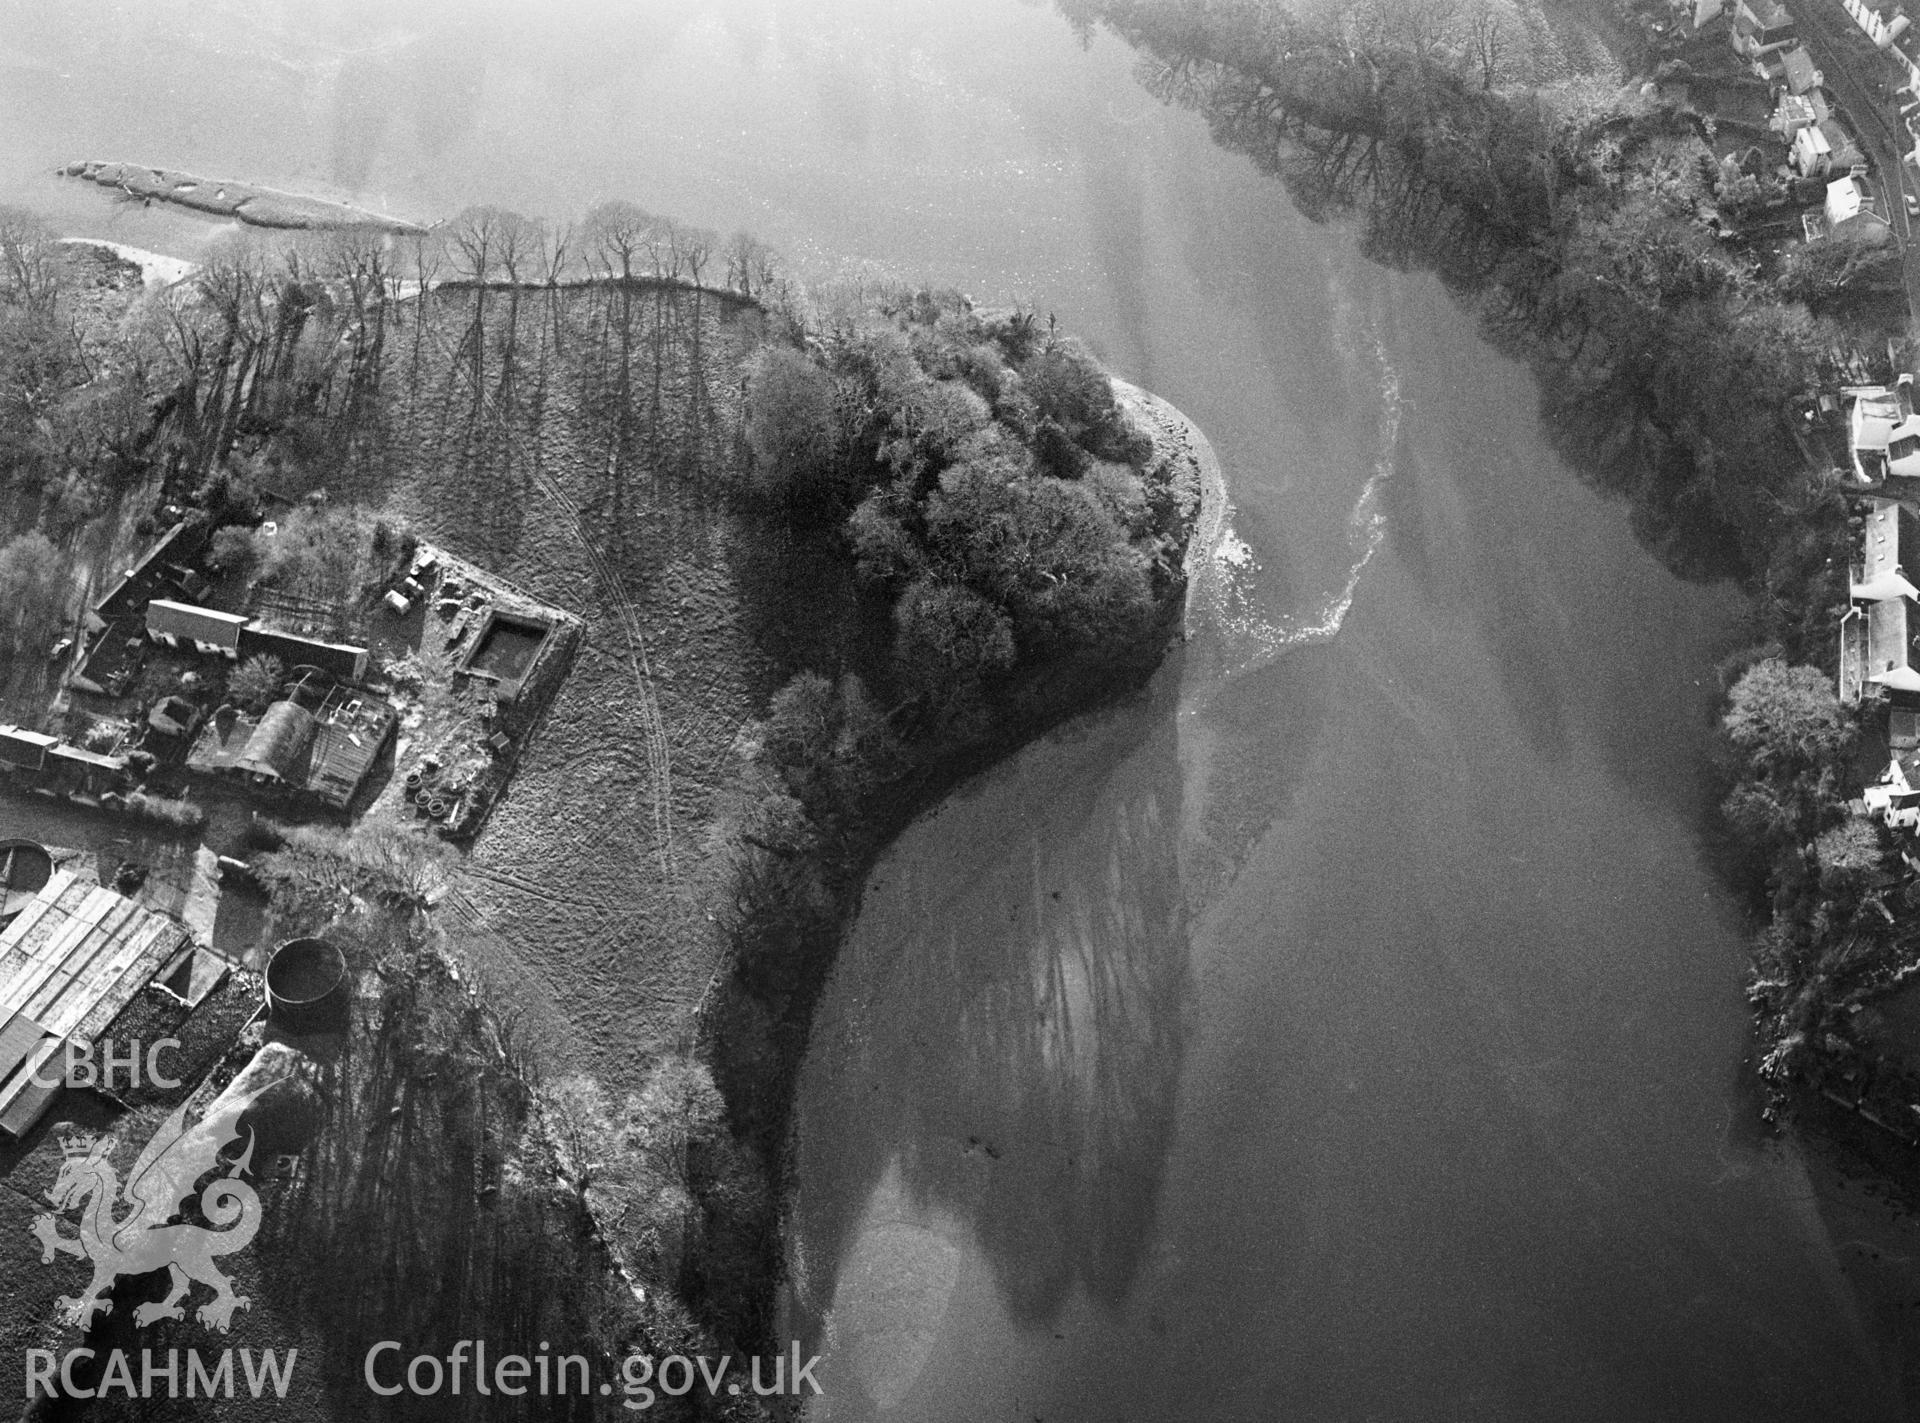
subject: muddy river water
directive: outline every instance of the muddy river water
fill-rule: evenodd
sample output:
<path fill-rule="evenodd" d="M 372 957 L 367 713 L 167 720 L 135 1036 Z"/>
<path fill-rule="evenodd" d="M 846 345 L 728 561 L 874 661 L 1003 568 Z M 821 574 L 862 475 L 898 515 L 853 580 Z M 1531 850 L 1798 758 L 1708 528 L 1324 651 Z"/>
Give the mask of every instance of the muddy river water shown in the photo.
<path fill-rule="evenodd" d="M 480 200 L 554 212 L 616 194 L 715 227 L 750 227 L 816 271 L 933 277 L 1056 312 L 1122 373 L 1182 406 L 1209 434 L 1231 484 L 1231 519 L 1197 568 L 1189 638 L 1138 700 L 1035 745 L 911 829 L 878 868 L 822 1011 L 798 1106 L 790 1324 L 826 1353 L 817 1416 L 835 1419 L 1882 1419 L 1903 1404 L 1798 1156 L 1750 1129 L 1739 928 L 1699 855 L 1700 783 L 1714 660 L 1738 638 L 1731 598 L 1669 578 L 1632 540 L 1623 511 L 1587 493 L 1546 449 L 1528 376 L 1490 352 L 1436 285 L 1368 267 L 1348 235 L 1304 223 L 1274 187 L 1141 93 L 1111 40 L 1083 51 L 1048 8 L 1015 0 L 725 0 L 618 7 L 414 6 L 15 8 L 22 32 L 0 38 L 0 184 L 106 236 L 181 252 L 205 236 L 189 219 L 105 207 L 38 176 L 55 161 L 121 156 L 315 191 L 422 218 Z"/>

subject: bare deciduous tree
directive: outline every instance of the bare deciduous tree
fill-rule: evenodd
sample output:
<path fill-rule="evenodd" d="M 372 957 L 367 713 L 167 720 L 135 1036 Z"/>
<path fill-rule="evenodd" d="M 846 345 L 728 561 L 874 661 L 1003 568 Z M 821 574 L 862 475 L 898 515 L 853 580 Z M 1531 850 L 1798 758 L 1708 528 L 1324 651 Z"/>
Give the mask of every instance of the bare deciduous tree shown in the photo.
<path fill-rule="evenodd" d="M 679 252 L 679 263 L 683 264 L 692 282 L 696 285 L 701 284 L 705 267 L 710 262 L 718 244 L 718 237 L 712 230 L 698 227 L 675 227 L 674 232 L 675 242 Z"/>
<path fill-rule="evenodd" d="M 49 230 L 38 217 L 16 208 L 0 206 L 0 302 L 43 312 L 52 312 L 60 287 L 57 247 Z"/>
<path fill-rule="evenodd" d="M 772 285 L 776 275 L 772 249 L 752 235 L 743 231 L 736 233 L 729 239 L 725 249 L 727 269 L 726 284 L 749 298 Z"/>
<path fill-rule="evenodd" d="M 545 241 L 543 225 L 516 212 L 502 210 L 496 214 L 494 250 L 499 270 L 508 282 L 517 285 L 545 272 Z"/>
<path fill-rule="evenodd" d="M 606 278 L 629 281 L 634 277 L 636 264 L 643 253 L 650 253 L 657 238 L 658 222 L 633 203 L 615 200 L 600 204 L 591 210 L 584 221 L 582 235 L 588 257 Z"/>
<path fill-rule="evenodd" d="M 1473 0 L 1466 16 L 1466 41 L 1468 62 L 1479 69 L 1483 91 L 1490 91 L 1500 80 L 1507 47 L 1499 12 L 1490 0 Z"/>
<path fill-rule="evenodd" d="M 566 276 L 575 254 L 578 230 L 573 222 L 565 222 L 543 227 L 544 246 L 541 256 L 541 266 L 544 280 L 549 287 L 558 286 Z"/>
<path fill-rule="evenodd" d="M 491 278 L 497 266 L 502 235 L 502 220 L 506 215 L 496 208 L 482 206 L 466 209 L 454 218 L 448 227 L 448 238 L 457 273 L 462 279 L 483 284 Z"/>

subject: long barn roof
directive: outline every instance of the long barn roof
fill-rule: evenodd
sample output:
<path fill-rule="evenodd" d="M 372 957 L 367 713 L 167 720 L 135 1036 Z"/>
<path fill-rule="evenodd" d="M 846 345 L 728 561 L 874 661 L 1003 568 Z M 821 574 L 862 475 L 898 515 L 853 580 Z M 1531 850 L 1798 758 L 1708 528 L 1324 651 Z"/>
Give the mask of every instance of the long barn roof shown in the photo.
<path fill-rule="evenodd" d="M 165 963 L 190 941 L 185 929 L 173 920 L 147 910 L 118 893 L 61 870 L 0 934 L 0 1113 L 0 1129 L 18 1137 L 47 1106 L 47 1094 L 34 1092 L 30 1071 L 44 1058 L 47 1042 L 94 1042 Z"/>
<path fill-rule="evenodd" d="M 240 631 L 249 620 L 245 617 L 195 605 L 155 598 L 147 605 L 146 624 L 149 632 L 182 637 L 231 649 L 238 647 Z"/>

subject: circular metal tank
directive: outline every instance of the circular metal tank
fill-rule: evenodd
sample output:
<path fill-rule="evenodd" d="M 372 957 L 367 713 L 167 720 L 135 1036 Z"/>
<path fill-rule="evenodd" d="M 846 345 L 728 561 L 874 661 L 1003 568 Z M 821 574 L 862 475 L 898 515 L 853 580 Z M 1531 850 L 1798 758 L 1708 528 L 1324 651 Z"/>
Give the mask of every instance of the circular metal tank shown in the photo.
<path fill-rule="evenodd" d="M 279 946 L 268 963 L 265 975 L 266 996 L 271 1021 L 293 1032 L 319 1032 L 343 1030 L 349 995 L 347 964 L 339 949 L 324 939 L 308 937 L 289 940 Z"/>

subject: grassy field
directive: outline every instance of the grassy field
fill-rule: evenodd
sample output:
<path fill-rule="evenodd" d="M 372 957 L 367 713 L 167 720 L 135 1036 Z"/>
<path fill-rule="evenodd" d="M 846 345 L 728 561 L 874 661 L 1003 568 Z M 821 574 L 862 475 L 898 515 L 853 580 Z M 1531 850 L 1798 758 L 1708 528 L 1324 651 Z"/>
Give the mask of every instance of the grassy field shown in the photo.
<path fill-rule="evenodd" d="M 760 339 L 760 313 L 724 296 L 668 289 L 575 288 L 550 293 L 443 289 L 407 307 L 388 341 L 382 417 L 328 493 L 382 506 L 407 518 L 420 533 L 586 619 L 586 636 L 569 676 L 442 911 L 480 969 L 527 1014 L 527 1028 L 551 1070 L 589 1070 L 617 1089 L 635 1083 L 650 1053 L 678 1041 L 721 958 L 709 900 L 726 871 L 710 852 L 729 785 L 745 768 L 736 741 L 784 671 L 765 651 L 766 570 L 753 563 L 768 534 L 745 527 L 731 497 L 738 477 L 741 362 Z"/>

